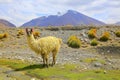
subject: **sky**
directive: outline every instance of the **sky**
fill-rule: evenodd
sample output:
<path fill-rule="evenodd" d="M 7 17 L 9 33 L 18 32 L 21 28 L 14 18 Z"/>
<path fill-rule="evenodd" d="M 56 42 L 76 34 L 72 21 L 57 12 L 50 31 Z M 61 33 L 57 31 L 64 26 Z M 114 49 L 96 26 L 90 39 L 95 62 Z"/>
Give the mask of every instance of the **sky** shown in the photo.
<path fill-rule="evenodd" d="M 99 20 L 108 24 L 112 24 L 118 22 L 120 22 L 120 0 L 0 0 L 0 19 L 4 19 L 9 21 L 16 25 L 16 26 L 20 26 L 26 22 L 27 22 L 35 18 L 42 17 L 40 16 L 56 15 L 59 11 L 62 15 L 63 14 L 69 10 L 74 10 L 79 12 L 88 16 Z"/>

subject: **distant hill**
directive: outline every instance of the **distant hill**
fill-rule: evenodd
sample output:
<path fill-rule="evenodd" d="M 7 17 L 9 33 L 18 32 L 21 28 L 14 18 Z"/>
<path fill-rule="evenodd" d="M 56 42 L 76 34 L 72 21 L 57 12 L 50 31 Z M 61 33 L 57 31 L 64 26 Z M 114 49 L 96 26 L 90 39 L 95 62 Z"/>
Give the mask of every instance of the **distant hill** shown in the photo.
<path fill-rule="evenodd" d="M 90 24 L 95 25 L 104 25 L 106 24 L 102 22 L 93 18 L 87 16 L 76 11 L 70 10 L 68 10 L 67 13 L 64 14 L 60 16 L 56 15 L 51 15 L 47 17 L 44 16 L 42 17 L 37 18 L 23 24 L 22 27 L 26 27 L 30 26 L 28 27 L 37 26 L 56 26 L 71 25 L 75 26 L 78 25 L 82 25 L 80 24 L 85 25 L 92 25 Z"/>
<path fill-rule="evenodd" d="M 15 25 L 6 20 L 2 19 L 0 19 L 0 25 L 1 29 L 3 27 L 17 27 Z"/>
<path fill-rule="evenodd" d="M 120 25 L 120 22 L 118 22 L 114 24 L 119 25 Z"/>

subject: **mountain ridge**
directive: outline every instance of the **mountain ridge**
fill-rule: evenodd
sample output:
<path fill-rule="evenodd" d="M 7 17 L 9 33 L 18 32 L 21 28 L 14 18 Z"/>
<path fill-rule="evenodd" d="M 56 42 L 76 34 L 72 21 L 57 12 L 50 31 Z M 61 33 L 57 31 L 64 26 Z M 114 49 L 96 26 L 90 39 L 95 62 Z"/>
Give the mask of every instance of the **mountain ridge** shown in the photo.
<path fill-rule="evenodd" d="M 119 25 L 120 25 L 120 22 L 118 22 L 114 24 Z"/>
<path fill-rule="evenodd" d="M 16 27 L 14 24 L 4 19 L 0 19 L 0 26 L 3 27 Z"/>
<path fill-rule="evenodd" d="M 49 15 L 48 17 L 44 16 L 33 19 L 23 24 L 22 27 L 26 27 L 31 26 L 29 27 L 36 26 L 58 26 L 69 25 L 67 24 L 75 26 L 80 25 L 88 25 L 92 24 L 97 25 L 105 25 L 105 23 L 98 20 L 85 15 L 76 11 L 72 10 L 68 10 L 67 13 L 64 14 L 59 16 L 57 15 Z"/>

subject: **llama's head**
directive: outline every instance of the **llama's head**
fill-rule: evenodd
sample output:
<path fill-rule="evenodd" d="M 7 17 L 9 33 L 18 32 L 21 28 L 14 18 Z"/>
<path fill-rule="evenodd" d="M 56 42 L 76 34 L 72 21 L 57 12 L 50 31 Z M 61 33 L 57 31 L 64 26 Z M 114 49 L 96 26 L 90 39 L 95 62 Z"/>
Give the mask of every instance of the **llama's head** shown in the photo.
<path fill-rule="evenodd" d="M 30 37 L 33 33 L 33 28 L 30 29 L 26 28 L 26 32 L 28 37 Z"/>

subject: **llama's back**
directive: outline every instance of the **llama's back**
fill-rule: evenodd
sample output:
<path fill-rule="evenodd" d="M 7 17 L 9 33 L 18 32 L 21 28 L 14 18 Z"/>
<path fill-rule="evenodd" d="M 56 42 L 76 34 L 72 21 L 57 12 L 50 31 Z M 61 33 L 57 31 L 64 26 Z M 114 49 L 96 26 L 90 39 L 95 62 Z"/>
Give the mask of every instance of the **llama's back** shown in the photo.
<path fill-rule="evenodd" d="M 60 47 L 60 45 L 62 41 L 61 39 L 55 37 L 49 36 L 47 37 L 45 37 L 38 39 L 39 47 L 40 45 L 41 49 L 47 50 L 51 51 L 58 47 Z"/>

